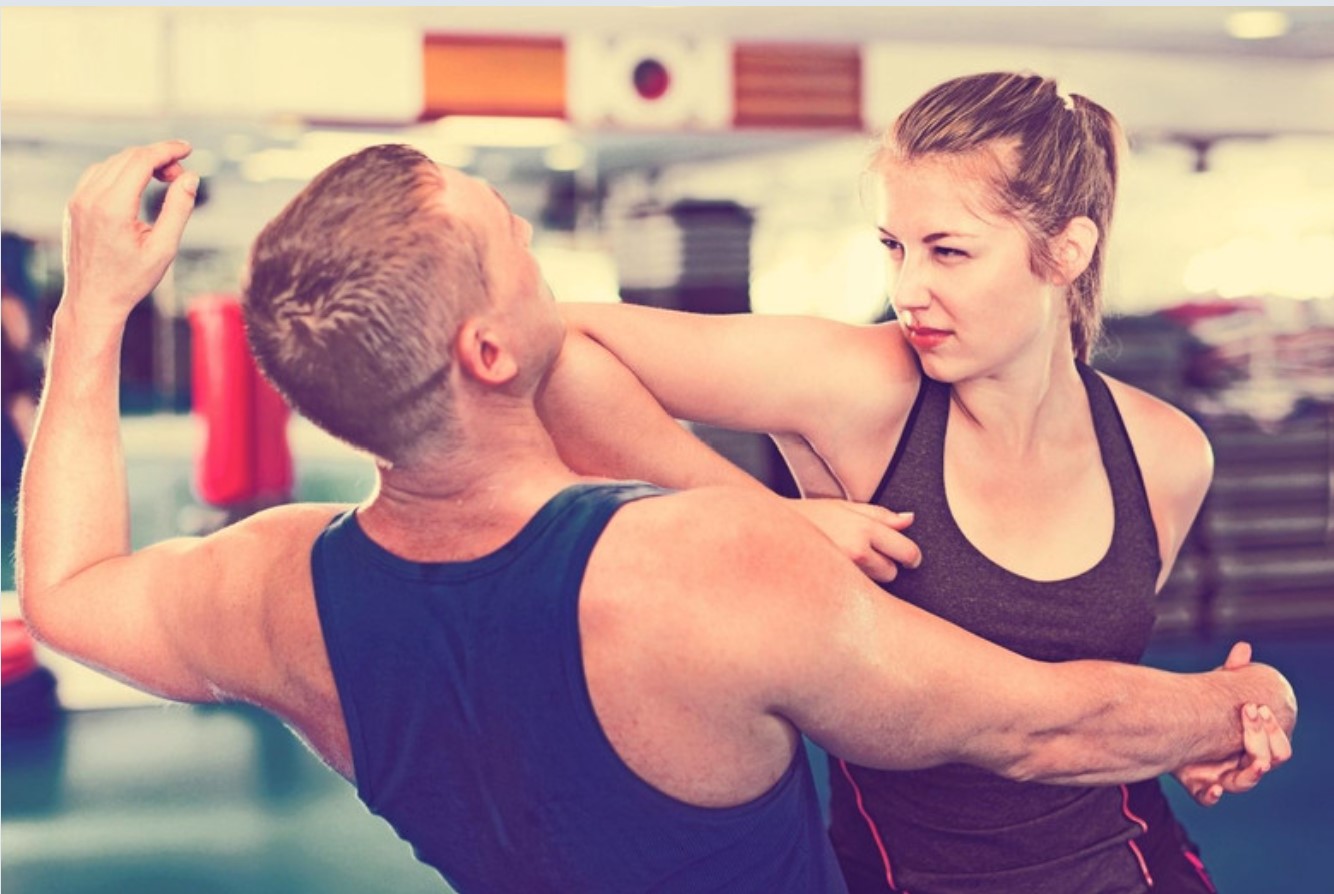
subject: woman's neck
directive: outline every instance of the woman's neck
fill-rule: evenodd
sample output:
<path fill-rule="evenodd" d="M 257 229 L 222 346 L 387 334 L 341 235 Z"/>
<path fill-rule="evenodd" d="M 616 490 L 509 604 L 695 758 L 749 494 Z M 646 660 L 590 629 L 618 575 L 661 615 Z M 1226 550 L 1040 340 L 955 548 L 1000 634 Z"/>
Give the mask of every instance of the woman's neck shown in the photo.
<path fill-rule="evenodd" d="M 1065 338 L 1048 353 L 1034 352 L 1016 359 L 1002 368 L 985 375 L 955 383 L 952 390 L 952 399 L 966 423 L 989 442 L 993 449 L 1015 456 L 1031 455 L 1049 436 L 1080 418 L 1079 410 L 1086 404 L 1083 382 L 1076 367 L 1072 344 Z"/>

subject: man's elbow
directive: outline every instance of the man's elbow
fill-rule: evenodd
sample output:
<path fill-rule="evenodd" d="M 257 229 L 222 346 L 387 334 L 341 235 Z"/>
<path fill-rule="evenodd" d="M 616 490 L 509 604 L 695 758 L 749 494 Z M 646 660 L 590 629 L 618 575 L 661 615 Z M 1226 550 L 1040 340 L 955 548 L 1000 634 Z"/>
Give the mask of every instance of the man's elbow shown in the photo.
<path fill-rule="evenodd" d="M 71 625 L 78 617 L 78 611 L 72 612 L 67 604 L 70 598 L 70 585 L 68 581 L 54 580 L 39 574 L 33 574 L 31 568 L 24 570 L 21 564 L 16 568 L 15 584 L 21 616 L 28 631 L 36 641 L 53 650 L 68 655 L 78 654 L 78 643 Z"/>
<path fill-rule="evenodd" d="M 40 643 L 58 651 L 65 651 L 60 648 L 61 636 L 60 626 L 56 621 L 56 615 L 51 609 L 54 595 L 52 587 L 36 587 L 30 578 L 16 572 L 16 588 L 21 616 L 28 632 Z"/>

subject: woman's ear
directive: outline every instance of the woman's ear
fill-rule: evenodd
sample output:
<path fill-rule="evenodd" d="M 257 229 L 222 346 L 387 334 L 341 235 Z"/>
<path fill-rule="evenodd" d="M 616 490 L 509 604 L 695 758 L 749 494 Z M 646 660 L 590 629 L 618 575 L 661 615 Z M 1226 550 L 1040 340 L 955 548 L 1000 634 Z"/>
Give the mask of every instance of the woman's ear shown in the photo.
<path fill-rule="evenodd" d="M 508 383 L 517 375 L 518 367 L 513 353 L 507 349 L 495 329 L 479 318 L 469 318 L 460 327 L 455 340 L 455 352 L 457 360 L 464 373 L 484 385 L 495 387 Z"/>
<path fill-rule="evenodd" d="M 1089 217 L 1080 216 L 1072 219 L 1060 233 L 1053 237 L 1052 256 L 1054 263 L 1053 277 L 1059 284 L 1068 285 L 1076 280 L 1087 268 L 1091 261 L 1099 239 L 1099 228 Z"/>

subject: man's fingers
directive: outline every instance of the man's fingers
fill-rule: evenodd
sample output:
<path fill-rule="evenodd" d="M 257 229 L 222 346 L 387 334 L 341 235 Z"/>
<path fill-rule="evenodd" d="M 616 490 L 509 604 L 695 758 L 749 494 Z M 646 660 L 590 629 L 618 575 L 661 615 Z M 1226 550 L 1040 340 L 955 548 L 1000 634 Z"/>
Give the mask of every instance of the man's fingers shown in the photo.
<path fill-rule="evenodd" d="M 168 188 L 161 210 L 147 240 L 155 252 L 166 254 L 174 254 L 178 246 L 185 226 L 193 209 L 199 183 L 199 175 L 193 172 L 185 172 L 173 180 Z"/>
<path fill-rule="evenodd" d="M 146 166 L 150 175 L 154 171 L 165 168 L 174 162 L 178 162 L 188 156 L 193 149 L 185 140 L 171 139 L 139 147 L 129 150 L 128 155 L 131 163 Z"/>
<path fill-rule="evenodd" d="M 72 194 L 76 195 L 86 190 L 88 186 L 100 173 L 103 168 L 107 165 L 108 161 L 104 161 L 88 166 L 81 175 Z"/>
<path fill-rule="evenodd" d="M 185 168 L 177 161 L 173 161 L 162 167 L 154 170 L 153 174 L 154 178 L 167 183 L 171 183 L 178 177 L 185 173 Z"/>
<path fill-rule="evenodd" d="M 191 146 L 183 140 L 166 140 L 156 143 L 127 149 L 112 159 L 108 166 L 108 173 L 113 175 L 113 182 L 122 192 L 122 199 L 132 202 L 136 213 L 145 187 L 158 171 L 164 170 L 191 154 Z"/>
<path fill-rule="evenodd" d="M 1252 654 L 1252 650 L 1250 644 L 1243 641 L 1238 641 L 1231 649 L 1227 657 L 1223 666 L 1226 669 L 1234 669 L 1245 666 L 1251 662 Z"/>
<path fill-rule="evenodd" d="M 178 162 L 190 154 L 191 148 L 187 142 L 180 140 L 167 140 L 152 144 L 128 148 L 89 168 L 77 184 L 71 204 L 100 207 L 116 215 L 124 214 L 137 218 L 144 189 L 157 172 L 165 181 L 175 179 L 183 170 Z"/>

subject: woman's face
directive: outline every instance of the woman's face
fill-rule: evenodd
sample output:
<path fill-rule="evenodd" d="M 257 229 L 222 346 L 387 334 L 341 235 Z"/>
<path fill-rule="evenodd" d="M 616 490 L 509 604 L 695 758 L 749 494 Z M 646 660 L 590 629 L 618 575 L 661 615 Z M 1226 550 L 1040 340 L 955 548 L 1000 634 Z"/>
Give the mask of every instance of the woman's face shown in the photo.
<path fill-rule="evenodd" d="M 987 210 L 990 188 L 977 166 L 951 158 L 930 158 L 909 162 L 889 161 L 880 170 L 879 230 L 889 255 L 887 290 L 900 324 L 930 377 L 949 383 L 1002 372 L 1016 361 L 1040 352 L 1043 362 L 1050 357 L 1055 337 L 1068 331 L 1063 288 L 1031 271 L 1029 237 L 1017 223 Z"/>

